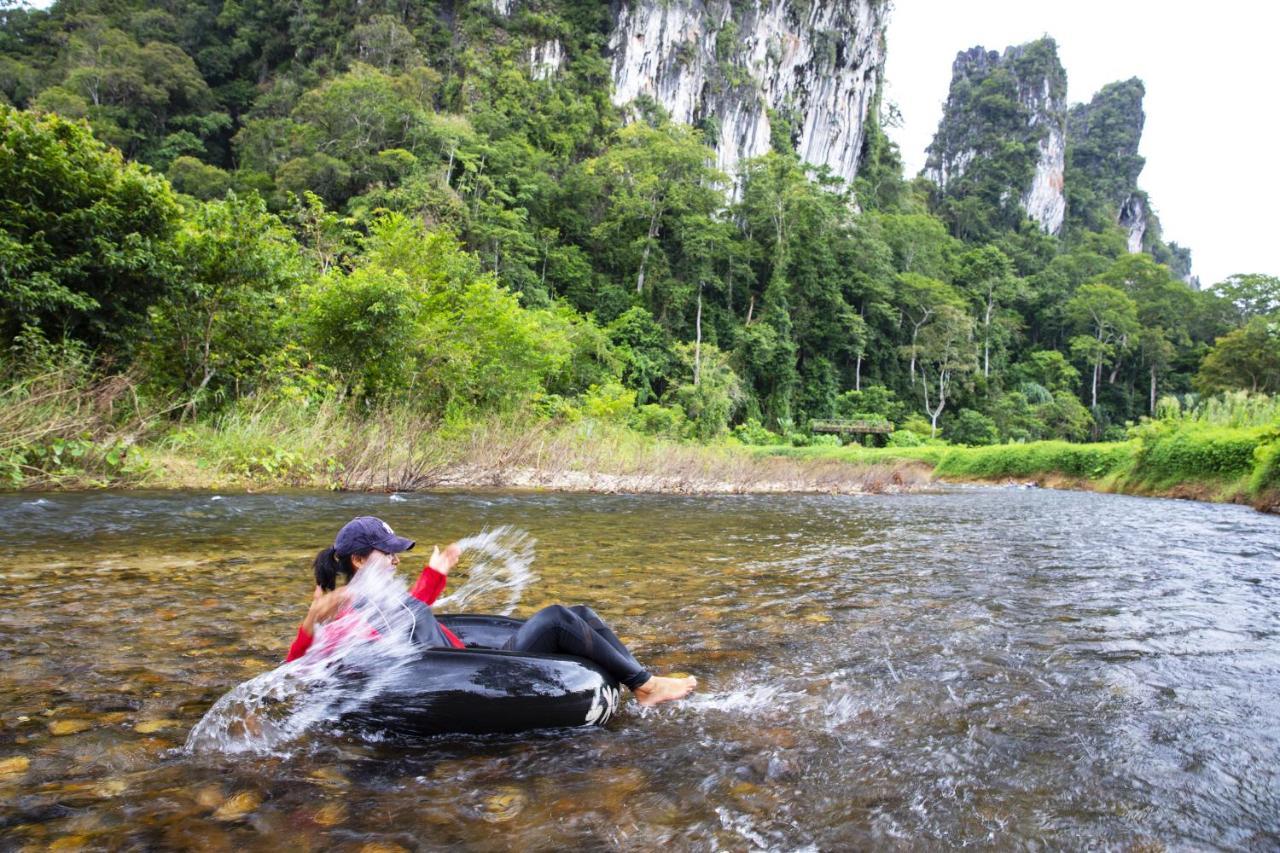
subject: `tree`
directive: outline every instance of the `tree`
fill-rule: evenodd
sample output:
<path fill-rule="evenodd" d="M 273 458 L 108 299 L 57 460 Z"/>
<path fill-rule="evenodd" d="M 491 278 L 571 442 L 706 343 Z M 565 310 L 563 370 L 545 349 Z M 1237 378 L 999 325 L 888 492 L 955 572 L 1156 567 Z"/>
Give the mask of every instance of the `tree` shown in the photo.
<path fill-rule="evenodd" d="M 1166 266 L 1159 264 L 1146 254 L 1127 254 L 1117 259 L 1098 281 L 1121 289 L 1133 299 L 1138 307 L 1137 318 L 1142 330 L 1137 339 L 1139 357 L 1148 374 L 1149 400 L 1148 413 L 1154 416 L 1159 381 L 1169 369 L 1179 350 L 1191 346 L 1189 328 L 1196 309 L 1195 293 L 1183 282 L 1173 278 Z"/>
<path fill-rule="evenodd" d="M 669 124 L 654 127 L 643 121 L 631 124 L 618 133 L 618 141 L 599 157 L 585 164 L 584 171 L 596 180 L 595 189 L 605 201 L 605 214 L 593 230 L 593 236 L 611 255 L 621 249 L 629 260 L 635 276 L 635 293 L 644 294 L 651 256 L 666 223 L 688 212 L 711 213 L 718 200 L 714 187 L 726 179 L 711 166 L 713 155 L 691 127 Z"/>
<path fill-rule="evenodd" d="M 165 180 L 144 168 L 124 161 L 120 153 L 98 142 L 85 125 L 50 115 L 39 116 L 0 105 L 0 328 L 11 338 L 25 322 L 37 325 L 51 337 L 72 336 L 92 345 L 129 349 L 148 307 L 167 291 L 173 279 L 173 237 L 181 208 Z"/>
<path fill-rule="evenodd" d="M 231 193 L 225 200 L 205 203 L 197 207 L 176 236 L 177 261 L 181 271 L 178 285 L 150 311 L 151 338 L 144 357 L 153 377 L 188 396 L 192 414 L 204 397 L 234 398 L 250 390 L 263 375 L 263 362 L 284 344 L 281 318 L 288 315 L 288 300 L 307 274 L 299 248 L 290 233 L 256 195 L 240 199 Z"/>
<path fill-rule="evenodd" d="M 1019 295 L 1020 288 L 1018 279 L 1014 276 L 1011 262 L 1001 251 L 993 246 L 985 246 L 966 253 L 958 261 L 957 283 L 966 290 L 977 305 L 979 322 L 983 344 L 983 377 L 989 379 L 993 325 L 997 319 L 999 308 Z"/>
<path fill-rule="evenodd" d="M 923 330 L 919 339 L 919 352 L 925 413 L 931 418 L 932 435 L 936 436 L 938 421 L 954 388 L 957 379 L 976 368 L 976 358 L 972 344 L 974 320 L 956 306 L 947 303 L 938 310 L 936 320 Z M 932 385 L 937 389 L 931 403 L 930 394 Z"/>
<path fill-rule="evenodd" d="M 1130 338 L 1138 331 L 1137 306 L 1134 300 L 1118 289 L 1105 284 L 1091 284 L 1082 286 L 1067 304 L 1067 314 L 1078 329 L 1085 333 L 1071 339 L 1072 351 L 1092 365 L 1091 407 L 1096 408 L 1102 366 L 1128 344 Z"/>
<path fill-rule="evenodd" d="M 910 342 L 908 346 L 910 365 L 909 371 L 912 384 L 914 385 L 918 351 L 918 340 L 922 329 L 937 318 L 944 309 L 957 309 L 963 303 L 955 290 L 944 282 L 915 273 L 908 272 L 899 276 L 897 298 L 904 322 L 910 327 Z"/>
<path fill-rule="evenodd" d="M 608 331 L 621 363 L 623 384 L 637 392 L 636 402 L 641 405 L 658 400 L 674 378 L 677 361 L 667 334 L 646 309 L 640 306 L 634 306 L 609 324 Z"/>
<path fill-rule="evenodd" d="M 1245 389 L 1253 392 L 1280 393 L 1280 320 L 1267 317 L 1253 317 L 1243 326 L 1218 339 L 1202 363 L 1196 379 L 1197 386 L 1207 393 L 1225 390 Z"/>
<path fill-rule="evenodd" d="M 1233 304 L 1238 312 L 1241 322 L 1247 321 L 1253 317 L 1269 315 L 1280 312 L 1280 277 L 1256 274 L 1234 274 L 1215 286 L 1214 290 Z"/>

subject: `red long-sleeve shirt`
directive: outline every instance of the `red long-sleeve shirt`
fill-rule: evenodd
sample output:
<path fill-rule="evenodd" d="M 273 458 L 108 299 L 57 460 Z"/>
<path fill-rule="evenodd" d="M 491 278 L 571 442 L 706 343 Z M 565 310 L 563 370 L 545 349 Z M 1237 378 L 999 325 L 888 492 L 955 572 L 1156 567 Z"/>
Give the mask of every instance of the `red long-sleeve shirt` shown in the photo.
<path fill-rule="evenodd" d="M 432 605 L 443 591 L 447 583 L 447 576 L 426 565 L 410 592 L 411 595 L 428 606 Z M 306 631 L 304 626 L 300 625 L 296 636 L 288 651 L 286 662 L 292 661 L 304 655 L 314 642 L 314 635 Z M 464 648 L 463 642 L 444 625 L 439 626 L 450 643 L 456 648 Z"/>

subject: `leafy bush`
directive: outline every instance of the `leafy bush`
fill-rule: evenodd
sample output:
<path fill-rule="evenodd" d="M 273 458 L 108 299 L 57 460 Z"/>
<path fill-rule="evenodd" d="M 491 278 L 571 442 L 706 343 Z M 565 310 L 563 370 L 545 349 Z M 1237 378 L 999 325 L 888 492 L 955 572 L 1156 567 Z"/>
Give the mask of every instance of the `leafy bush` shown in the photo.
<path fill-rule="evenodd" d="M 636 392 L 625 388 L 616 380 L 605 385 L 592 385 L 582 397 L 581 406 L 584 415 L 597 420 L 620 423 L 626 421 L 634 408 Z"/>
<path fill-rule="evenodd" d="M 686 431 L 687 419 L 680 408 L 649 403 L 637 407 L 631 414 L 629 423 L 634 430 L 651 435 L 658 435 L 670 438 L 678 438 Z"/>
<path fill-rule="evenodd" d="M 889 447 L 917 447 L 925 445 L 925 440 L 917 432 L 902 429 L 891 432 L 888 436 L 887 443 Z"/>
<path fill-rule="evenodd" d="M 735 426 L 733 430 L 733 436 L 743 443 L 749 445 L 762 446 L 779 445 L 784 443 L 782 437 L 766 429 L 757 418 L 748 418 L 746 422 Z"/>
<path fill-rule="evenodd" d="M 1209 479 L 1222 480 L 1239 478 L 1252 472 L 1257 461 L 1255 455 L 1268 431 L 1256 429 L 1236 429 L 1193 424 L 1174 424 L 1152 421 L 1130 430 L 1139 442 L 1134 473 L 1142 479 L 1157 483 Z"/>
<path fill-rule="evenodd" d="M 999 437 L 995 421 L 979 412 L 966 408 L 960 410 L 956 417 L 949 422 L 945 436 L 953 443 L 972 446 L 989 445 L 996 443 Z"/>
<path fill-rule="evenodd" d="M 1079 445 L 1058 441 L 1046 441 L 1017 445 L 1004 445 L 950 450 L 941 457 L 936 470 L 939 475 L 982 478 L 1031 477 L 1052 473 L 1091 479 L 1099 479 L 1120 471 L 1133 461 L 1133 446 L 1128 443 Z"/>
<path fill-rule="evenodd" d="M 872 385 L 860 390 L 845 391 L 836 398 L 835 415 L 842 419 L 887 421 L 895 424 L 901 422 L 905 414 L 906 405 L 897 400 L 894 392 L 884 386 Z"/>
<path fill-rule="evenodd" d="M 1280 492 L 1280 432 L 1273 431 L 1263 437 L 1267 443 L 1260 443 L 1255 452 L 1256 464 L 1249 483 L 1249 493 L 1256 498 L 1271 493 Z M 1274 501 L 1280 504 L 1280 495 Z"/>

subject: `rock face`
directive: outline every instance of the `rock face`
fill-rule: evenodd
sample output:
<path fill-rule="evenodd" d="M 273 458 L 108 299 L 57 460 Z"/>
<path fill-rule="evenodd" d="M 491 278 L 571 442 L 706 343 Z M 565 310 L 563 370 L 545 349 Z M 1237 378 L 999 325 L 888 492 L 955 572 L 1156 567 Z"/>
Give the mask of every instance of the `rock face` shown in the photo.
<path fill-rule="evenodd" d="M 953 76 L 942 120 L 929 150 L 924 173 L 946 194 L 961 197 L 973 192 L 1005 199 L 1017 197 L 1022 210 L 1048 233 L 1059 234 L 1067 212 L 1064 188 L 1066 145 L 1066 77 L 1052 39 L 1046 38 L 1026 45 L 1010 47 L 1002 54 L 978 46 L 959 53 L 953 63 Z M 1016 186 L 991 187 L 990 180 L 996 174 L 1015 177 Z M 1007 143 L 1018 142 L 1018 148 L 1012 151 Z"/>
<path fill-rule="evenodd" d="M 804 161 L 829 167 L 832 173 L 851 182 L 857 172 L 867 115 L 882 80 L 888 4 L 875 0 L 828 0 L 820 3 L 790 0 L 625 0 L 615 5 L 614 27 L 609 39 L 615 103 L 625 105 L 644 95 L 659 103 L 675 121 L 703 126 L 714 137 L 718 167 L 731 175 L 740 160 L 767 153 L 775 144 L 790 144 Z"/>
<path fill-rule="evenodd" d="M 1127 252 L 1136 253 L 1143 251 L 1143 242 L 1148 226 L 1148 212 L 1145 193 L 1135 191 L 1127 196 L 1119 208 L 1117 219 L 1117 223 L 1126 229 L 1128 235 L 1127 240 Z"/>
<path fill-rule="evenodd" d="M 530 48 L 528 57 L 531 77 L 538 80 L 543 80 L 553 77 L 563 65 L 565 56 L 563 46 L 557 38 L 537 44 Z"/>
<path fill-rule="evenodd" d="M 1134 78 L 1105 85 L 1087 104 L 1078 104 L 1071 108 L 1068 124 L 1068 173 L 1073 199 L 1072 218 L 1087 228 L 1099 228 L 1111 223 L 1120 224 L 1128 233 L 1129 252 L 1141 252 L 1153 217 L 1146 195 L 1137 188 L 1137 180 L 1146 162 L 1138 153 L 1145 120 L 1143 105 L 1145 89 L 1141 80 Z"/>

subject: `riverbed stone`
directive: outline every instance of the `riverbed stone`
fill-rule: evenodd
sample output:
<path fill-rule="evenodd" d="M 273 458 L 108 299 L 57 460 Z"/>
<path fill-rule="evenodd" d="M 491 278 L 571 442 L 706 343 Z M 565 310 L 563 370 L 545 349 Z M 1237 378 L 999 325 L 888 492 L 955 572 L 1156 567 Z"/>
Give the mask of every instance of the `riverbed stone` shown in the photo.
<path fill-rule="evenodd" d="M 66 719 L 49 722 L 48 729 L 51 735 L 58 736 L 64 736 L 76 734 L 86 731 L 94 726 L 92 721 L 83 719 Z"/>
<path fill-rule="evenodd" d="M 23 774 L 29 769 L 30 763 L 30 759 L 24 756 L 15 756 L 10 758 L 0 759 L 0 780 L 9 777 L 14 777 Z"/>
<path fill-rule="evenodd" d="M 313 771 L 309 774 L 309 778 L 326 787 L 343 788 L 348 787 L 350 782 L 342 772 L 336 768 L 330 767 L 323 767 Z"/>
<path fill-rule="evenodd" d="M 409 853 L 408 849 L 396 843 L 381 841 L 367 842 L 359 849 L 359 853 Z"/>
<path fill-rule="evenodd" d="M 524 808 L 526 801 L 525 794 L 518 788 L 507 786 L 498 789 L 495 793 L 485 798 L 482 803 L 480 816 L 487 822 L 494 823 L 500 823 L 508 821 L 516 817 Z"/>
<path fill-rule="evenodd" d="M 141 721 L 134 726 L 134 731 L 141 734 L 153 734 L 162 730 L 179 725 L 177 721 L 170 719 L 157 719 L 151 720 Z"/>
<path fill-rule="evenodd" d="M 243 791 L 233 795 L 214 811 L 213 818 L 220 821 L 230 822 L 240 820 L 255 811 L 262 803 L 261 795 L 252 791 Z"/>
<path fill-rule="evenodd" d="M 193 797 L 198 804 L 206 808 L 212 809 L 221 805 L 225 800 L 225 796 L 221 788 L 216 785 L 206 785 L 196 790 Z"/>
<path fill-rule="evenodd" d="M 312 816 L 313 821 L 320 826 L 331 827 L 341 824 L 348 818 L 348 811 L 344 803 L 329 803 L 316 810 Z"/>

